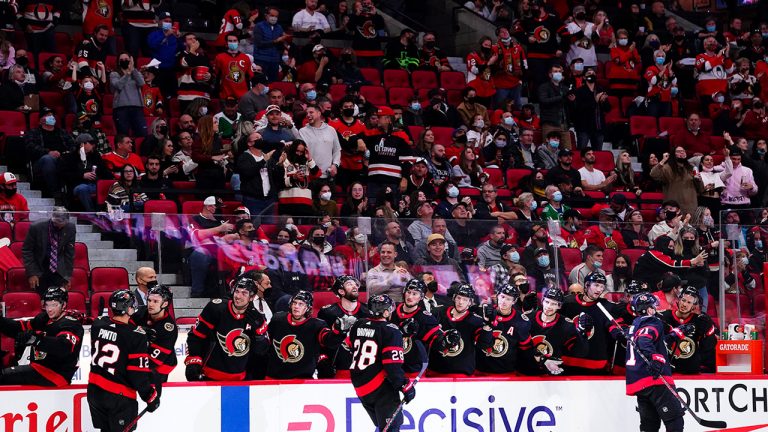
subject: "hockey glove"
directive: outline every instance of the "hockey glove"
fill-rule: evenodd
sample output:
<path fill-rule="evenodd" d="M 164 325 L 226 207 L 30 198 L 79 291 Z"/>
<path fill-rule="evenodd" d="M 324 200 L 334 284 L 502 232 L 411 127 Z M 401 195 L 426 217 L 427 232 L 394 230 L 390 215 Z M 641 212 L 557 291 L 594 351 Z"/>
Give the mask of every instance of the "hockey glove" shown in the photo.
<path fill-rule="evenodd" d="M 334 324 L 334 329 L 341 333 L 347 333 L 356 322 L 357 318 L 354 316 L 348 315 L 344 315 L 337 318 Z"/>
<path fill-rule="evenodd" d="M 188 357 L 186 361 L 186 367 L 185 374 L 187 381 L 192 382 L 201 381 L 203 377 L 203 369 L 202 360 L 198 357 Z"/>
<path fill-rule="evenodd" d="M 454 329 L 450 329 L 445 331 L 442 338 L 439 342 L 438 349 L 441 351 L 445 351 L 449 349 L 453 348 L 459 345 L 461 339 L 461 335 L 459 334 L 458 330 Z"/>
<path fill-rule="evenodd" d="M 148 343 L 154 343 L 157 339 L 157 331 L 153 328 L 146 326 L 142 326 L 142 329 L 145 331 Z"/>
<path fill-rule="evenodd" d="M 497 314 L 495 309 L 491 303 L 487 303 L 482 305 L 482 317 L 485 325 L 493 327 Z"/>
<path fill-rule="evenodd" d="M 263 317 L 256 307 L 251 304 L 248 308 L 245 313 L 245 321 L 249 324 L 255 329 L 259 328 L 261 326 L 261 322 L 263 322 Z"/>
<path fill-rule="evenodd" d="M 141 396 L 147 404 L 147 411 L 151 413 L 155 411 L 159 408 L 160 404 L 160 398 L 159 394 L 154 385 L 151 386 L 151 392 L 145 397 Z"/>
<path fill-rule="evenodd" d="M 679 326 L 672 329 L 669 334 L 666 335 L 664 339 L 667 344 L 671 344 L 677 341 L 685 339 L 687 337 L 692 337 L 695 333 L 696 327 L 692 324 L 683 324 Z"/>
<path fill-rule="evenodd" d="M 653 354 L 651 362 L 646 366 L 651 376 L 655 379 L 659 378 L 661 376 L 664 366 L 666 362 L 662 356 L 658 354 Z"/>
<path fill-rule="evenodd" d="M 589 334 L 594 328 L 594 320 L 588 313 L 583 312 L 578 315 L 574 321 L 577 330 L 581 336 L 586 338 Z"/>
<path fill-rule="evenodd" d="M 410 381 L 404 385 L 400 390 L 403 394 L 403 400 L 406 404 L 413 400 L 415 397 L 416 393 L 413 381 Z"/>
<path fill-rule="evenodd" d="M 35 346 L 40 340 L 36 331 L 26 331 L 17 333 L 16 338 L 16 343 L 21 346 Z"/>
<path fill-rule="evenodd" d="M 408 318 L 400 323 L 400 328 L 401 332 L 404 337 L 411 337 L 417 334 L 419 330 L 419 323 L 413 318 Z"/>

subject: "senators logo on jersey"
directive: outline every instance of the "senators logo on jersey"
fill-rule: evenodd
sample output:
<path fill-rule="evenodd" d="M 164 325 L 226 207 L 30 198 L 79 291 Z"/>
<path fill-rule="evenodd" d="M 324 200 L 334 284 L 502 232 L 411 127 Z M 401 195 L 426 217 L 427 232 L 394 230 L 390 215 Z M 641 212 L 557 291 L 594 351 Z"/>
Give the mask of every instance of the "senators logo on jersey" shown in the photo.
<path fill-rule="evenodd" d="M 103 0 L 99 0 L 97 7 L 95 11 L 97 15 L 99 15 L 105 18 L 110 18 L 112 15 L 112 9 L 109 3 Z"/>
<path fill-rule="evenodd" d="M 669 353 L 676 359 L 687 359 L 693 356 L 696 351 L 696 344 L 691 338 L 686 336 L 684 339 L 675 344 L 673 349 L 669 349 Z"/>
<path fill-rule="evenodd" d="M 234 61 L 229 63 L 229 68 L 228 79 L 233 82 L 238 83 L 244 79 L 243 67 L 245 66 L 241 64 L 240 65 L 241 61 L 235 62 Z"/>
<path fill-rule="evenodd" d="M 147 109 L 152 107 L 154 103 L 154 99 L 151 93 L 147 93 L 143 95 L 144 102 L 143 100 L 144 105 Z"/>
<path fill-rule="evenodd" d="M 288 335 L 279 340 L 273 341 L 273 346 L 278 356 L 283 362 L 290 363 L 297 363 L 303 358 L 305 351 L 303 344 L 297 339 L 295 335 Z"/>
<path fill-rule="evenodd" d="M 551 357 L 555 351 L 549 341 L 547 341 L 546 336 L 542 335 L 537 335 L 532 337 L 532 341 L 534 346 L 535 352 L 534 356 L 538 359 L 541 357 Z"/>
<path fill-rule="evenodd" d="M 463 351 L 464 347 L 464 342 L 463 338 L 460 338 L 458 344 L 454 346 L 449 348 L 445 351 L 440 353 L 445 357 L 455 357 L 457 356 Z"/>
<path fill-rule="evenodd" d="M 544 43 L 550 40 L 551 34 L 549 30 L 545 27 L 543 26 L 539 26 L 534 30 L 533 35 L 536 40 L 540 43 Z"/>
<path fill-rule="evenodd" d="M 225 335 L 218 333 L 217 334 L 218 341 L 223 351 L 227 353 L 228 356 L 233 357 L 241 357 L 247 355 L 249 351 L 251 343 L 250 337 L 244 333 L 244 330 L 239 328 L 232 330 Z"/>
<path fill-rule="evenodd" d="M 366 20 L 362 27 L 358 26 L 357 29 L 361 36 L 367 39 L 372 39 L 376 37 L 376 31 L 375 26 L 371 20 Z"/>
<path fill-rule="evenodd" d="M 403 337 L 403 350 L 406 355 L 411 349 L 413 345 L 413 343 L 411 339 L 411 337 Z"/>
<path fill-rule="evenodd" d="M 494 340 L 493 345 L 490 351 L 486 351 L 486 355 L 493 357 L 503 357 L 507 352 L 509 348 L 509 343 L 507 339 L 503 336 L 503 332 L 500 330 L 494 330 L 492 333 Z M 509 328 L 513 330 L 513 327 Z"/>

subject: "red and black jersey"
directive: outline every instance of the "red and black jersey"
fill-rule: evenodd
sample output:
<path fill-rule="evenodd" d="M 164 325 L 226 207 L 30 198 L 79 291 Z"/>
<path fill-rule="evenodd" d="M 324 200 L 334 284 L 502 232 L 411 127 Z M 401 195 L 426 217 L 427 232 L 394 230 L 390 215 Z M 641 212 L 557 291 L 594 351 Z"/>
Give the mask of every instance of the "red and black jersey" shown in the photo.
<path fill-rule="evenodd" d="M 19 14 L 18 16 L 21 20 L 21 26 L 29 25 L 31 29 L 31 33 L 41 33 L 56 25 L 60 17 L 61 9 L 59 0 L 22 0 L 20 3 Z"/>
<path fill-rule="evenodd" d="M 573 319 L 583 311 L 591 316 L 594 322 L 594 328 L 587 336 L 588 351 L 583 357 L 579 356 L 563 358 L 565 365 L 597 371 L 606 369 L 609 365 L 613 349 L 613 342 L 612 333 L 622 331 L 600 311 L 597 305 L 598 301 L 609 310 L 614 310 L 616 305 L 605 299 L 600 299 L 596 302 L 587 301 L 579 294 L 575 295 L 571 294 L 566 297 L 560 312 L 564 317 Z"/>
<path fill-rule="evenodd" d="M 268 356 L 267 377 L 277 379 L 312 378 L 316 368 L 322 349 L 335 350 L 345 338 L 344 334 L 330 329 L 323 320 L 311 317 L 300 322 L 294 321 L 291 315 L 286 312 L 279 312 L 274 315 L 268 325 L 268 333 L 272 346 Z"/>
<path fill-rule="evenodd" d="M 249 323 L 246 319 L 246 315 L 235 312 L 231 300 L 213 299 L 206 306 L 198 317 L 197 323 L 187 339 L 188 349 L 188 356 L 184 364 L 201 361 L 203 366 L 203 373 L 209 379 L 219 381 L 235 381 L 244 379 L 246 375 L 246 368 L 250 352 L 261 347 L 253 347 L 253 343 L 263 343 L 262 336 L 266 333 L 267 325 L 263 315 L 259 314 L 259 319 L 254 323 Z"/>
<path fill-rule="evenodd" d="M 345 315 L 353 316 L 359 319 L 370 317 L 370 313 L 366 305 L 359 302 L 354 310 L 348 311 L 342 308 L 340 302 L 323 306 L 318 312 L 317 317 L 322 320 L 331 328 L 337 319 Z M 335 365 L 336 370 L 348 370 L 352 360 L 352 354 L 349 347 L 344 342 L 337 350 L 323 350 L 323 354 L 327 355 L 332 361 L 335 356 Z"/>
<path fill-rule="evenodd" d="M 162 0 L 122 0 L 121 5 L 122 12 L 121 14 L 124 22 L 134 27 L 147 28 L 153 28 L 158 26 L 155 20 L 155 8 L 161 4 Z"/>
<path fill-rule="evenodd" d="M 182 101 L 191 101 L 200 97 L 210 100 L 210 94 L 212 90 L 210 83 L 202 78 L 207 73 L 213 75 L 210 62 L 201 49 L 195 53 L 184 51 L 178 55 L 179 61 L 178 70 L 182 71 L 178 75 L 178 100 Z"/>
<path fill-rule="evenodd" d="M 404 356 L 402 334 L 397 326 L 382 319 L 363 319 L 355 323 L 349 332 L 349 340 L 353 350 L 353 361 L 351 367 L 351 379 L 357 395 L 362 398 L 375 392 L 383 386 L 390 385 L 396 390 L 401 389 L 407 382 L 402 367 Z"/>
<path fill-rule="evenodd" d="M 390 184 L 398 181 L 408 173 L 403 170 L 403 162 L 414 162 L 416 158 L 411 156 L 411 150 L 406 141 L 399 137 L 391 134 L 378 134 L 378 135 L 365 136 L 364 140 L 367 148 L 370 152 L 368 171 L 368 182 L 377 182 L 385 184 Z"/>
<path fill-rule="evenodd" d="M 587 345 L 585 340 L 580 337 L 572 321 L 557 313 L 554 321 L 546 322 L 542 321 L 542 311 L 536 311 L 528 314 L 531 325 L 530 333 L 533 346 L 533 357 L 537 362 L 542 358 L 565 359 L 575 356 L 583 356 L 587 351 Z M 546 371 L 537 365 L 529 365 L 533 371 L 538 371 L 544 374 Z"/>
<path fill-rule="evenodd" d="M 164 109 L 163 102 L 163 97 L 160 88 L 146 83 L 141 88 L 142 103 L 145 116 L 155 116 L 158 114 L 157 109 Z"/>
<path fill-rule="evenodd" d="M 102 97 L 94 88 L 90 93 L 80 88 L 76 92 L 75 96 L 78 112 L 84 112 L 89 116 L 100 117 L 103 111 L 102 106 Z"/>
<path fill-rule="evenodd" d="M 703 372 L 714 372 L 714 349 L 716 344 L 718 331 L 711 319 L 705 314 L 691 314 L 687 319 L 678 318 L 672 310 L 661 311 L 661 319 L 667 327 L 666 331 L 684 324 L 693 324 L 695 328 L 694 336 L 685 336 L 682 340 L 678 340 L 667 346 L 671 363 L 676 373 L 689 374 L 697 374 Z"/>
<path fill-rule="evenodd" d="M 157 374 L 161 382 L 166 382 L 169 375 L 178 364 L 175 351 L 175 346 L 178 336 L 178 329 L 175 321 L 171 315 L 166 312 L 163 318 L 153 321 L 149 315 L 146 307 L 142 305 L 131 317 L 130 322 L 135 325 L 154 330 L 154 336 L 150 342 L 148 350 L 151 369 Z"/>
<path fill-rule="evenodd" d="M 363 170 L 364 153 L 357 151 L 357 140 L 365 136 L 366 127 L 361 121 L 356 119 L 350 124 L 345 122 L 342 117 L 328 122 L 329 126 L 336 130 L 342 150 L 340 162 L 340 167 L 348 170 L 357 171 Z"/>
<path fill-rule="evenodd" d="M 97 62 L 105 62 L 106 57 L 106 53 L 103 48 L 91 37 L 90 37 L 80 42 L 76 47 L 74 51 L 74 55 L 75 61 L 79 64 L 85 61 L 92 70 L 97 71 Z M 77 66 L 81 68 L 81 65 Z"/>
<path fill-rule="evenodd" d="M 414 337 L 403 337 L 404 359 L 404 364 L 403 368 L 407 373 L 418 372 L 421 368 L 424 361 L 423 354 L 420 349 L 414 349 L 417 343 L 422 344 L 427 353 L 433 348 L 435 342 L 444 335 L 440 327 L 435 316 L 420 305 L 416 310 L 409 313 L 405 312 L 403 308 L 405 304 L 399 303 L 396 308 L 390 319 L 392 323 L 399 326 L 406 319 L 413 318 L 418 324 L 418 331 Z"/>
<path fill-rule="evenodd" d="M 239 99 L 250 89 L 250 83 L 252 75 L 251 64 L 251 59 L 244 53 L 240 52 L 233 54 L 228 52 L 218 53 L 214 60 L 214 70 L 219 82 L 219 95 L 221 99 L 225 99 L 230 96 Z"/>
<path fill-rule="evenodd" d="M 88 380 L 88 385 L 98 387 L 105 391 L 126 397 L 135 400 L 137 392 L 144 400 L 151 395 L 153 390 L 150 382 L 151 370 L 149 365 L 148 346 L 146 334 L 142 328 L 129 323 L 121 323 L 107 317 L 101 317 L 94 322 L 91 328 L 91 346 L 92 360 L 90 374 Z"/>
<path fill-rule="evenodd" d="M 69 385 L 77 368 L 84 331 L 82 326 L 78 320 L 68 315 L 64 315 L 56 321 L 51 321 L 44 311 L 31 319 L 17 320 L 6 318 L 0 318 L 0 333 L 14 338 L 19 332 L 34 331 L 40 342 L 32 350 L 30 361 L 30 366 L 43 377 L 57 387 Z"/>
<path fill-rule="evenodd" d="M 92 34 L 97 26 L 102 25 L 106 26 L 109 30 L 110 35 L 114 34 L 113 18 L 115 13 L 114 4 L 114 0 L 83 0 L 83 22 L 82 31 L 84 35 Z"/>
<path fill-rule="evenodd" d="M 547 14 L 544 18 L 538 17 L 523 20 L 521 24 L 525 32 L 526 39 L 519 41 L 527 46 L 527 56 L 531 59 L 549 59 L 554 58 L 556 53 L 561 47 L 557 40 L 557 35 L 563 25 L 561 21 L 554 14 Z M 530 37 L 534 38 L 535 42 L 530 42 Z"/>
<path fill-rule="evenodd" d="M 637 317 L 630 328 L 630 335 L 638 349 L 648 361 L 657 361 L 664 364 L 661 374 L 667 382 L 674 386 L 668 354 L 664 339 L 664 323 L 655 316 Z M 653 378 L 648 369 L 646 362 L 640 358 L 632 344 L 628 344 L 627 348 L 626 375 L 626 395 L 633 395 L 646 388 L 656 385 L 664 385 L 662 378 Z"/>
<path fill-rule="evenodd" d="M 477 353 L 477 369 L 482 372 L 499 374 L 517 371 L 518 351 L 532 357 L 533 346 L 530 334 L 531 324 L 528 317 L 513 308 L 512 313 L 506 316 L 498 314 L 492 326 L 493 346 Z"/>
<path fill-rule="evenodd" d="M 435 315 L 443 331 L 456 328 L 461 337 L 458 345 L 443 351 L 431 350 L 429 369 L 439 373 L 472 375 L 476 367 L 476 350 L 485 350 L 493 347 L 493 337 L 491 331 L 483 330 L 483 320 L 477 315 L 467 310 L 460 318 L 453 318 L 451 314 L 454 306 L 449 306 L 442 308 L 438 308 Z"/>

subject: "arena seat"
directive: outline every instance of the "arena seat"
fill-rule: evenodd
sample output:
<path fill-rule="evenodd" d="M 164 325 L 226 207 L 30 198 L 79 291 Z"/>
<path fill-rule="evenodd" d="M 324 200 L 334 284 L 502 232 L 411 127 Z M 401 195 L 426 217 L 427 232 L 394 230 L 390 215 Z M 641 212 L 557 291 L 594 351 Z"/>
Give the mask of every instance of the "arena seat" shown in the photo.
<path fill-rule="evenodd" d="M 530 169 L 524 169 L 514 168 L 512 169 L 508 169 L 506 173 L 506 181 L 507 187 L 513 190 L 522 187 L 520 184 L 521 180 L 529 176 L 534 172 Z"/>
<path fill-rule="evenodd" d="M 622 112 L 619 98 L 615 96 L 608 96 L 608 101 L 611 105 L 611 109 L 606 113 L 605 119 L 607 124 L 627 123 L 628 119 L 624 115 Z"/>
<path fill-rule="evenodd" d="M 464 73 L 456 71 L 446 71 L 440 73 L 440 87 L 441 87 L 447 90 L 463 90 L 467 86 L 466 79 Z"/>
<path fill-rule="evenodd" d="M 399 69 L 388 69 L 383 71 L 383 83 L 385 88 L 398 87 L 411 87 L 410 77 L 407 71 Z"/>
<path fill-rule="evenodd" d="M 660 192 L 643 192 L 640 196 L 641 203 L 640 206 L 641 209 L 652 209 L 654 210 L 658 208 L 664 200 L 664 194 Z M 649 220 L 644 219 L 645 222 L 655 222 L 655 219 Z"/>
<path fill-rule="evenodd" d="M 499 188 L 505 185 L 504 182 L 504 176 L 502 170 L 499 168 L 491 168 L 489 167 L 482 170 L 489 176 L 488 181 L 494 186 L 498 189 Z M 508 192 L 505 188 L 504 190 Z"/>
<path fill-rule="evenodd" d="M 658 136 L 659 133 L 656 118 L 651 116 L 632 116 L 630 119 L 630 135 L 646 138 L 652 138 Z"/>
<path fill-rule="evenodd" d="M 569 274 L 572 269 L 583 262 L 582 257 L 582 251 L 577 248 L 559 248 L 559 252 L 561 255 L 564 265 L 564 269 L 566 276 Z"/>
<path fill-rule="evenodd" d="M 102 102 L 103 115 L 110 115 L 110 117 L 113 113 L 113 107 L 114 95 L 110 93 L 108 93 L 103 95 Z M 150 126 L 148 123 L 148 127 Z"/>
<path fill-rule="evenodd" d="M 402 107 L 407 107 L 414 96 L 414 89 L 407 87 L 392 87 L 387 90 L 388 94 L 389 104 L 392 105 L 399 105 Z"/>
<path fill-rule="evenodd" d="M 18 292 L 23 292 L 32 291 L 29 286 L 29 282 L 28 282 L 25 269 L 22 267 L 15 267 L 9 269 L 6 273 L 6 285 L 5 293 Z"/>
<path fill-rule="evenodd" d="M 72 310 L 83 313 L 83 314 L 87 314 L 86 297 L 83 293 L 79 292 L 74 292 L 70 291 L 68 296 L 67 307 L 68 310 Z"/>
<path fill-rule="evenodd" d="M 419 139 L 422 133 L 425 129 L 423 126 L 408 126 L 408 131 L 415 142 Z"/>
<path fill-rule="evenodd" d="M 5 238 L 9 238 L 7 239 L 12 240 L 13 236 L 13 231 L 11 226 L 10 223 L 4 221 L 0 221 L 0 239 Z"/>
<path fill-rule="evenodd" d="M 90 272 L 90 267 L 87 244 L 82 242 L 75 242 L 75 247 L 74 268 L 81 268 L 87 272 Z"/>
<path fill-rule="evenodd" d="M 11 250 L 12 253 L 21 261 L 23 260 L 22 255 L 23 246 L 23 242 L 21 241 L 17 241 L 19 242 L 14 242 L 9 246 Z"/>
<path fill-rule="evenodd" d="M 289 82 L 277 81 L 278 82 L 273 82 L 269 84 L 270 89 L 278 89 L 282 91 L 285 96 L 291 95 L 292 96 L 296 96 L 298 92 L 297 91 L 296 83 Z"/>
<path fill-rule="evenodd" d="M 662 132 L 666 131 L 671 136 L 681 132 L 685 131 L 686 127 L 684 119 L 679 117 L 659 117 L 659 130 Z"/>
<path fill-rule="evenodd" d="M 5 304 L 5 318 L 16 318 L 33 317 L 42 311 L 40 295 L 34 292 L 8 292 L 3 295 L 2 300 Z"/>
<path fill-rule="evenodd" d="M 95 292 L 91 295 L 90 299 L 89 316 L 96 318 L 100 316 L 106 308 L 110 316 L 112 316 L 111 310 L 109 308 L 109 299 L 113 291 L 104 291 L 102 292 Z"/>
<path fill-rule="evenodd" d="M 74 46 L 72 36 L 67 32 L 55 32 L 54 36 L 56 47 L 60 52 L 67 53 L 62 55 L 67 59 L 73 56 L 74 50 Z M 43 63 L 42 56 L 39 62 L 41 66 Z M 43 70 L 42 66 L 40 69 Z"/>
<path fill-rule="evenodd" d="M 313 293 L 313 307 L 312 305 L 313 312 L 313 316 L 317 316 L 318 311 L 324 306 L 330 304 L 335 304 L 338 300 L 338 296 L 330 291 L 318 291 Z"/>
<path fill-rule="evenodd" d="M 329 93 L 334 101 L 340 101 L 347 93 L 347 86 L 344 84 L 331 84 L 329 89 Z"/>
<path fill-rule="evenodd" d="M 119 267 L 97 267 L 91 270 L 91 288 L 94 293 L 101 292 L 112 292 L 119 289 L 129 289 L 129 281 L 128 272 L 125 268 Z"/>
<path fill-rule="evenodd" d="M 452 140 L 453 128 L 447 127 L 432 127 L 431 129 L 435 135 L 435 143 L 441 144 L 447 146 L 451 144 Z"/>
<path fill-rule="evenodd" d="M 434 71 L 426 70 L 416 70 L 411 73 L 411 77 L 412 85 L 414 89 L 431 89 L 438 88 L 438 81 L 436 73 Z"/>
<path fill-rule="evenodd" d="M 70 281 L 70 292 L 77 292 L 87 296 L 89 291 L 89 281 L 87 272 L 83 268 L 75 267 L 72 274 Z"/>
<path fill-rule="evenodd" d="M 360 90 L 360 94 L 365 97 L 366 101 L 376 106 L 387 105 L 386 92 L 384 88 L 379 86 L 361 86 Z"/>
<path fill-rule="evenodd" d="M 602 268 L 607 274 L 611 274 L 613 272 L 614 264 L 616 259 L 617 253 L 614 249 L 605 248 L 603 252 L 603 263 Z"/>
<path fill-rule="evenodd" d="M 0 131 L 8 136 L 19 136 L 27 129 L 26 125 L 26 121 L 24 113 L 16 111 L 0 111 Z M 30 124 L 36 126 L 35 122 Z"/>
<path fill-rule="evenodd" d="M 701 119 L 701 123 L 700 127 L 702 131 L 707 133 L 711 135 L 714 131 L 714 127 L 713 120 L 708 118 L 702 117 Z"/>
<path fill-rule="evenodd" d="M 360 68 L 361 73 L 367 82 L 368 81 L 371 85 L 381 86 L 382 84 L 381 79 L 381 75 L 378 69 L 374 68 L 370 68 L 364 67 L 366 68 Z"/>
<path fill-rule="evenodd" d="M 105 115 L 100 118 L 101 128 L 106 135 L 113 135 L 111 136 L 117 135 L 117 131 L 113 117 Z"/>
<path fill-rule="evenodd" d="M 195 200 L 196 201 L 186 201 L 182 203 L 182 214 L 187 215 L 196 215 L 202 211 L 203 207 L 203 201 L 199 201 Z"/>
<path fill-rule="evenodd" d="M 97 180 L 97 203 L 106 203 L 106 202 L 108 196 L 108 192 L 110 188 L 115 182 L 114 180 Z"/>

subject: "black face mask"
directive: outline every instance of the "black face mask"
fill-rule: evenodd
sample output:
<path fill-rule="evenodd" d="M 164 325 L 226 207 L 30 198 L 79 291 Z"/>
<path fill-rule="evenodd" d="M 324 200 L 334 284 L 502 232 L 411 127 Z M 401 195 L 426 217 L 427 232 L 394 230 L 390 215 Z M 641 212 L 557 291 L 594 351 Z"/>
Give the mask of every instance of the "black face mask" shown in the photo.
<path fill-rule="evenodd" d="M 346 117 L 353 117 L 354 113 L 354 109 L 352 108 L 346 108 L 342 110 L 342 115 Z"/>
<path fill-rule="evenodd" d="M 249 230 L 251 231 L 247 231 L 245 234 L 246 237 L 252 240 L 256 238 L 257 236 L 257 231 L 255 230 Z"/>
<path fill-rule="evenodd" d="M 120 60 L 119 63 L 120 68 L 122 69 L 126 69 L 129 67 L 130 63 L 130 61 L 128 60 Z"/>
<path fill-rule="evenodd" d="M 266 298 L 270 298 L 273 291 L 273 288 L 272 287 L 264 289 L 263 293 L 263 297 Z"/>
<path fill-rule="evenodd" d="M 86 130 L 91 129 L 92 125 L 92 123 L 90 120 L 86 120 L 82 122 L 81 123 L 81 127 Z"/>
<path fill-rule="evenodd" d="M 432 281 L 426 284 L 426 286 L 428 291 L 433 293 L 437 292 L 438 288 L 438 284 L 437 281 Z"/>
<path fill-rule="evenodd" d="M 149 290 L 157 286 L 158 285 L 158 281 L 154 280 L 155 281 L 150 281 L 146 282 L 146 286 L 148 290 Z"/>
<path fill-rule="evenodd" d="M 678 163 L 687 163 L 687 158 L 683 157 L 684 158 L 677 157 L 676 159 Z"/>
<path fill-rule="evenodd" d="M 325 118 L 331 118 L 332 116 L 332 111 L 330 110 L 326 110 L 322 113 Z"/>
<path fill-rule="evenodd" d="M 263 139 L 259 139 L 255 141 L 254 140 L 253 147 L 260 150 L 263 149 L 264 145 L 264 143 Z"/>
<path fill-rule="evenodd" d="M 686 250 L 692 250 L 695 244 L 695 240 L 685 239 L 682 240 L 683 246 Z"/>
<path fill-rule="evenodd" d="M 685 36 L 683 35 L 675 35 L 674 38 L 674 40 L 679 42 L 684 40 L 685 38 Z"/>
<path fill-rule="evenodd" d="M 461 144 L 465 144 L 467 143 L 467 139 L 466 135 L 460 135 L 455 138 L 456 142 Z"/>
<path fill-rule="evenodd" d="M 17 189 L 15 188 L 11 189 L 4 189 L 4 194 L 7 196 L 5 197 L 10 197 L 14 196 L 17 192 Z"/>
<path fill-rule="evenodd" d="M 615 266 L 614 269 L 614 273 L 620 276 L 623 276 L 628 274 L 629 272 L 629 268 L 627 267 L 619 267 Z"/>
<path fill-rule="evenodd" d="M 674 219 L 677 215 L 677 212 L 670 211 L 666 211 L 665 215 L 665 219 L 666 221 L 670 221 Z"/>
<path fill-rule="evenodd" d="M 535 180 L 534 182 L 534 186 L 538 188 L 543 188 L 547 185 L 545 180 L 541 179 L 542 180 Z"/>
<path fill-rule="evenodd" d="M 585 20 L 586 18 L 586 14 L 584 12 L 580 12 L 575 15 L 575 19 L 580 20 Z"/>
<path fill-rule="evenodd" d="M 472 104 L 474 104 L 476 101 L 476 97 L 469 97 L 467 98 L 466 99 L 467 103 Z"/>
<path fill-rule="evenodd" d="M 486 56 L 490 56 L 492 53 L 492 48 L 481 47 L 481 52 Z"/>
<path fill-rule="evenodd" d="M 22 57 L 24 56 L 20 57 L 16 57 L 15 60 L 16 64 L 21 65 L 19 66 L 26 67 L 29 63 L 29 61 L 27 57 Z"/>
<path fill-rule="evenodd" d="M 158 131 L 161 135 L 165 135 L 164 136 L 168 134 L 168 126 L 162 126 L 158 127 Z"/>
<path fill-rule="evenodd" d="M 312 237 L 312 241 L 315 245 L 322 246 L 325 244 L 325 236 L 314 236 L 316 237 Z"/>
<path fill-rule="evenodd" d="M 589 75 L 585 77 L 586 82 L 591 83 L 595 83 L 596 81 L 596 76 L 594 75 Z"/>
<path fill-rule="evenodd" d="M 296 163 L 303 164 L 307 162 L 307 160 L 306 156 L 295 156 Z"/>
<path fill-rule="evenodd" d="M 430 50 L 435 48 L 435 42 L 433 41 L 429 41 L 424 43 L 424 47 Z"/>
<path fill-rule="evenodd" d="M 530 290 L 530 284 L 527 282 L 517 285 L 519 291 L 523 294 L 527 294 Z"/>

